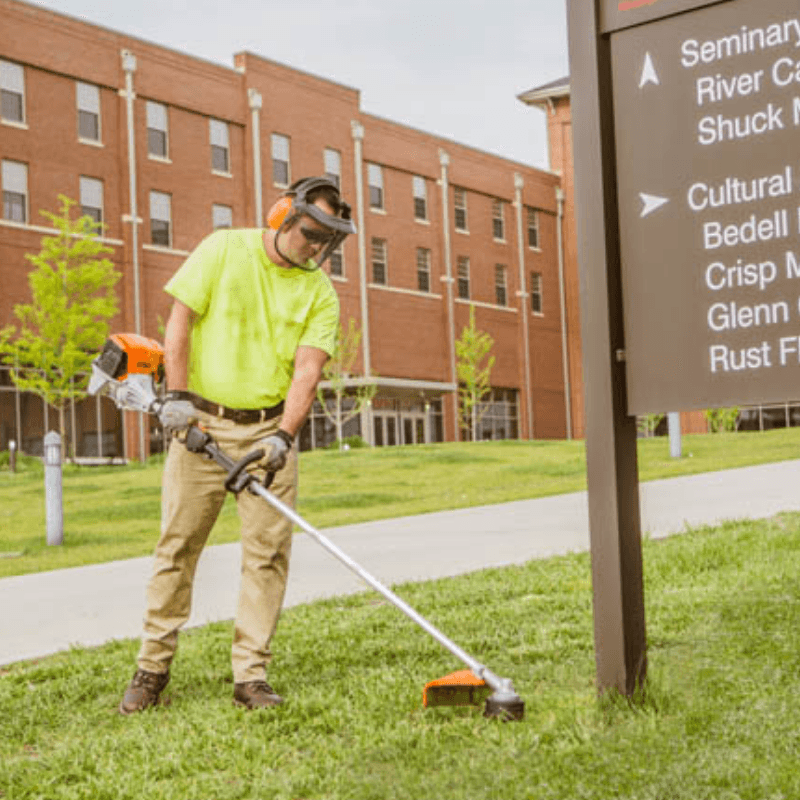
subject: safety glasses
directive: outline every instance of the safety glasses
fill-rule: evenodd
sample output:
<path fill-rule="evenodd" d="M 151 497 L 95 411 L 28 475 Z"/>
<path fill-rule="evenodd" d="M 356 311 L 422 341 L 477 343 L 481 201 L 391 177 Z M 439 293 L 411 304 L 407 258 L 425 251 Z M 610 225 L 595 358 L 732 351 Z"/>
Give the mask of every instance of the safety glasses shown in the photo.
<path fill-rule="evenodd" d="M 301 225 L 300 230 L 305 239 L 310 243 L 324 245 L 329 243 L 335 234 L 331 231 L 311 228 Z"/>

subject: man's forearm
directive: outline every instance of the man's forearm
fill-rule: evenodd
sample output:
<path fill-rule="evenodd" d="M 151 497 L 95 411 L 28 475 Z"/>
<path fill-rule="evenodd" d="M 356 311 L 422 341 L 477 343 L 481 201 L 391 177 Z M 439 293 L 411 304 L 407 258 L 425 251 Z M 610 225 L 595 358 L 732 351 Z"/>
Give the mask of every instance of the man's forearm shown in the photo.
<path fill-rule="evenodd" d="M 317 374 L 303 373 L 295 373 L 294 377 L 285 401 L 284 411 L 280 427 L 294 438 L 298 433 L 310 411 L 316 395 L 316 388 L 318 380 Z"/>
<path fill-rule="evenodd" d="M 189 316 L 185 309 L 179 309 L 170 315 L 165 332 L 165 366 L 167 390 L 185 390 L 188 386 L 188 369 L 190 345 Z"/>

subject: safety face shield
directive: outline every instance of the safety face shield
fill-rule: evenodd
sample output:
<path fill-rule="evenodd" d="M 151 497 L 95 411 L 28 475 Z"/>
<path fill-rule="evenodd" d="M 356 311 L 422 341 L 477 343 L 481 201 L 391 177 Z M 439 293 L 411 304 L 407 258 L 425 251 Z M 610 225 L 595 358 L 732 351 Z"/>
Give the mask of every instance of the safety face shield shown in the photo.
<path fill-rule="evenodd" d="M 310 242 L 323 244 L 324 246 L 314 258 L 315 268 L 319 268 L 342 243 L 348 235 L 356 232 L 356 228 L 351 216 L 351 207 L 346 203 L 342 202 L 340 216 L 333 216 L 327 213 L 319 206 L 298 197 L 293 202 L 291 212 L 282 223 L 277 231 L 278 235 L 294 222 L 299 224 L 302 235 Z M 306 265 L 297 263 L 282 252 L 278 244 L 278 236 L 276 235 L 276 249 L 282 258 L 297 267 L 304 269 L 310 269 Z M 325 231 L 302 225 L 302 218 L 305 214 L 320 225 L 324 226 Z"/>

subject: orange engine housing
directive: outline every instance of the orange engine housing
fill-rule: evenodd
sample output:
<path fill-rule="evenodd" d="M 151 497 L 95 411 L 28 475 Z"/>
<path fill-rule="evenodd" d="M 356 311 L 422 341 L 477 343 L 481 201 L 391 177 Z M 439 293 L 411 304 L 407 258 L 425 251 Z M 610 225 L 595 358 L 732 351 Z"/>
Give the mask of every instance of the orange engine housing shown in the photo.
<path fill-rule="evenodd" d="M 153 375 L 156 381 L 160 381 L 163 376 L 164 368 L 164 350 L 160 343 L 153 339 L 136 334 L 128 333 L 112 334 L 106 342 L 102 351 L 96 362 L 98 367 L 108 375 L 118 380 L 123 380 L 130 374 L 146 374 Z"/>

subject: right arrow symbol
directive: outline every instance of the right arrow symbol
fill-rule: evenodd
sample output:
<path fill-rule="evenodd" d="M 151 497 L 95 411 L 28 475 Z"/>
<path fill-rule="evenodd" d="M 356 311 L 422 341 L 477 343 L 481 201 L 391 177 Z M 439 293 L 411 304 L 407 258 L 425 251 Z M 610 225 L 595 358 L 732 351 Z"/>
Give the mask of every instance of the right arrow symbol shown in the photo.
<path fill-rule="evenodd" d="M 643 202 L 643 207 L 639 218 L 644 218 L 665 204 L 669 202 L 669 198 L 660 197 L 643 193 L 638 194 Z"/>
<path fill-rule="evenodd" d="M 641 78 L 639 85 L 640 90 L 646 83 L 651 83 L 657 85 L 661 85 L 653 63 L 650 53 L 646 52 Z"/>

